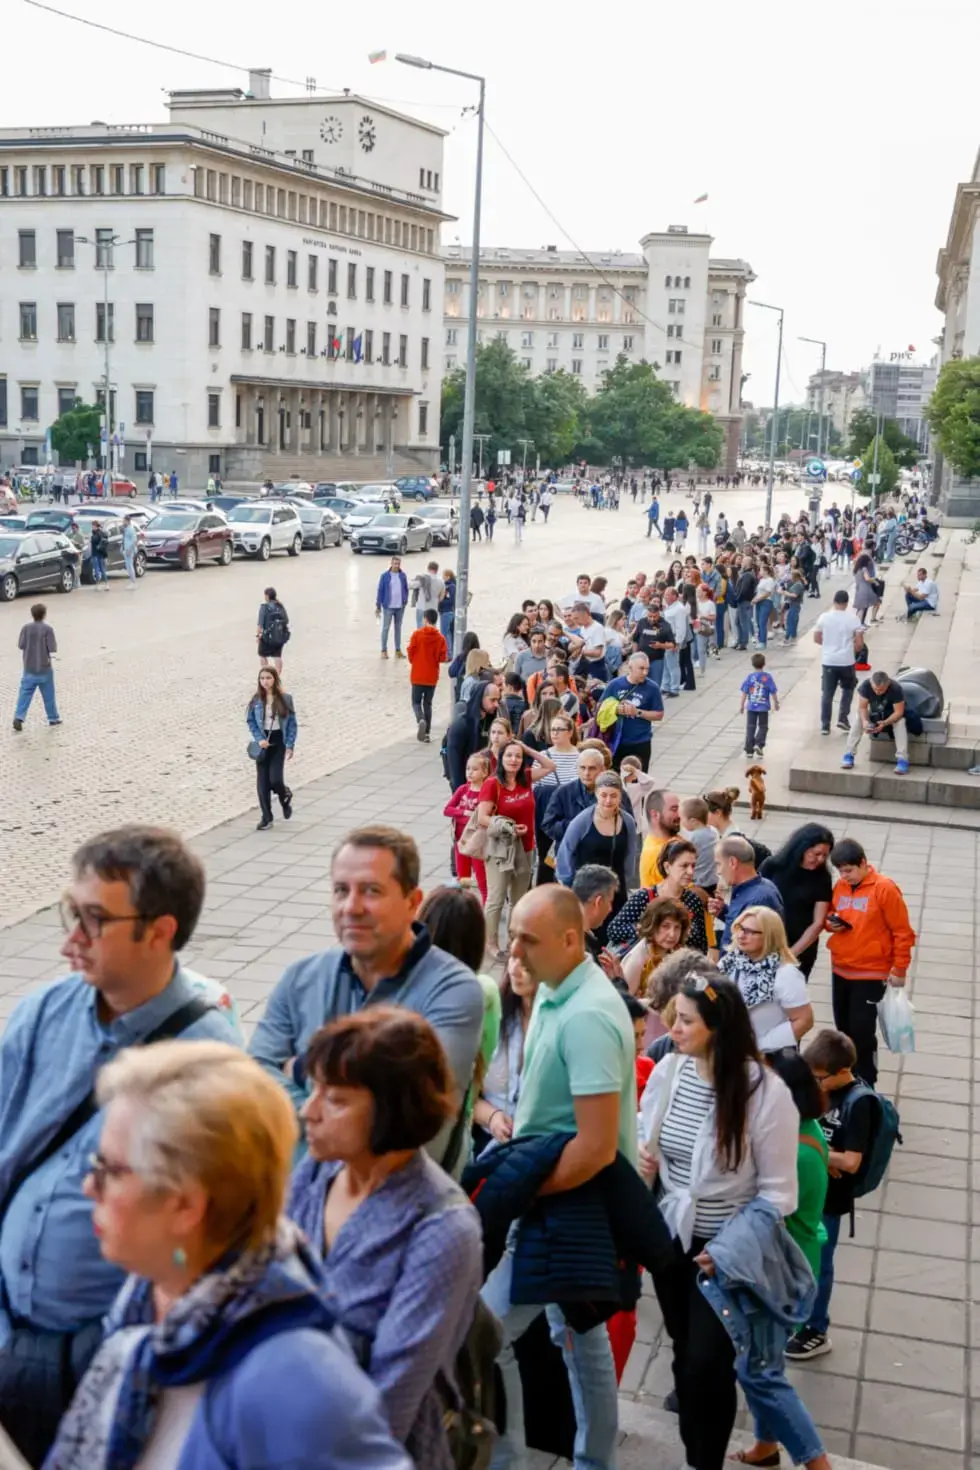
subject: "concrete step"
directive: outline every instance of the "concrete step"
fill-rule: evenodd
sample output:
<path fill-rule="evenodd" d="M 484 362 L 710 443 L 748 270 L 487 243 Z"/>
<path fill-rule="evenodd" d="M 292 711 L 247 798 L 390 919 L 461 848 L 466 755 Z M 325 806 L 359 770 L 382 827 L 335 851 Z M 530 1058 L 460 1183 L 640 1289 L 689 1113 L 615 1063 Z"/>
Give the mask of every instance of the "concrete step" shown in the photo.
<path fill-rule="evenodd" d="M 889 765 L 863 760 L 864 742 L 858 753 L 858 765 L 851 771 L 841 769 L 840 763 L 844 750 L 843 740 L 818 738 L 803 748 L 791 763 L 788 784 L 792 791 L 856 798 L 868 798 L 904 803 L 916 803 L 980 811 L 980 777 L 970 776 L 965 768 L 917 765 L 907 776 L 896 776 Z M 956 746 L 929 748 L 932 755 L 956 749 Z"/>

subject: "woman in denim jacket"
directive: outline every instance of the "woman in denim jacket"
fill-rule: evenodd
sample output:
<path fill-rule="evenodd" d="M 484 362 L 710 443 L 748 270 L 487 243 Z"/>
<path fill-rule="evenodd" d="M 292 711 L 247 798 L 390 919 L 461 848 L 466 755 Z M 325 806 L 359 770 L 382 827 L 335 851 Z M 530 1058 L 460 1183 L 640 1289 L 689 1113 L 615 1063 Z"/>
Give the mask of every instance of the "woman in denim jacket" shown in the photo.
<path fill-rule="evenodd" d="M 265 830 L 273 824 L 271 797 L 274 792 L 279 798 L 284 819 L 289 820 L 292 815 L 293 792 L 284 783 L 284 762 L 292 759 L 298 727 L 292 696 L 284 692 L 279 673 L 273 668 L 264 668 L 259 672 L 257 689 L 246 710 L 247 726 L 258 751 L 255 756 L 257 791 L 261 814 L 257 830 Z"/>

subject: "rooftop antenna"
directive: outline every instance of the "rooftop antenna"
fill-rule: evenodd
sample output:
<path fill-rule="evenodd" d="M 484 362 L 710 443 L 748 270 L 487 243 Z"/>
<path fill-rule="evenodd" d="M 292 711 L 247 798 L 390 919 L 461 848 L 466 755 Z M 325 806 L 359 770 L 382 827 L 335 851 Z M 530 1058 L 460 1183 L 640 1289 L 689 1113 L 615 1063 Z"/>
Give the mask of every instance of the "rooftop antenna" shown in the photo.
<path fill-rule="evenodd" d="M 305 79 L 305 89 L 307 93 L 311 94 L 316 92 L 316 83 L 315 78 L 311 76 L 307 76 Z"/>

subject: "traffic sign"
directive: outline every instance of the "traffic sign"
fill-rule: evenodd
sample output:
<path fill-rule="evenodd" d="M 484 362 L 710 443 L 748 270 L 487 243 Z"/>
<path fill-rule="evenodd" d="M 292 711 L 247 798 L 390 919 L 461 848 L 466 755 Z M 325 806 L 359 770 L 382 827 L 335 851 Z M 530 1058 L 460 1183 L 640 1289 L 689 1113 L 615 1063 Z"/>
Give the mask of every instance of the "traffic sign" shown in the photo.
<path fill-rule="evenodd" d="M 808 477 L 815 480 L 822 480 L 826 478 L 827 472 L 826 466 L 821 459 L 816 457 L 809 460 L 806 465 L 805 472 Z"/>

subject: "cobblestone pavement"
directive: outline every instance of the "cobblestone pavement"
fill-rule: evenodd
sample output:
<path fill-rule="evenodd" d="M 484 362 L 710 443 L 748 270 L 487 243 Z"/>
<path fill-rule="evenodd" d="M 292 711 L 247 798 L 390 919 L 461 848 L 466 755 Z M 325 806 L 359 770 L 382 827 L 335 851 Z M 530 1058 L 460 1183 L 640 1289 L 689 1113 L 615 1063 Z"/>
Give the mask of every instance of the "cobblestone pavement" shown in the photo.
<path fill-rule="evenodd" d="M 255 621 L 264 586 L 275 584 L 290 613 L 294 636 L 286 649 L 285 673 L 296 699 L 302 729 L 290 779 L 296 786 L 397 741 L 413 730 L 404 664 L 380 661 L 373 597 L 385 559 L 353 556 L 346 547 L 261 563 L 236 561 L 231 568 L 204 566 L 191 575 L 170 569 L 151 569 L 131 594 L 123 576 L 113 576 L 110 594 L 85 586 L 68 597 L 46 597 L 59 644 L 56 681 L 63 726 L 48 729 L 37 697 L 22 735 L 9 728 L 21 668 L 16 636 L 29 615 L 30 597 L 0 609 L 0 686 L 7 691 L 7 713 L 0 721 L 5 746 L 0 814 L 0 924 L 25 915 L 57 893 L 72 849 L 94 828 L 136 818 L 169 822 L 184 832 L 200 832 L 244 810 L 253 800 L 251 767 L 245 755 L 244 707 L 256 684 Z M 521 548 L 502 519 L 494 542 L 473 545 L 471 622 L 496 658 L 507 618 L 525 595 L 568 596 L 581 569 L 608 576 L 612 589 L 639 567 L 656 567 L 670 560 L 659 540 L 645 540 L 646 521 L 638 505 L 596 514 L 562 498 L 552 511 L 549 525 L 529 521 Z M 753 526 L 764 512 L 762 491 L 716 492 L 715 506 Z M 777 493 L 776 509 L 798 510 L 803 496 L 796 490 Z M 405 562 L 410 575 L 423 569 L 429 558 L 415 553 Z M 440 565 L 455 565 L 455 549 L 433 548 Z M 449 707 L 445 686 L 438 695 L 440 712 Z"/>

